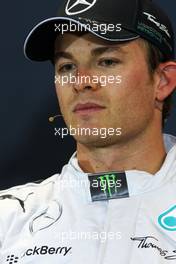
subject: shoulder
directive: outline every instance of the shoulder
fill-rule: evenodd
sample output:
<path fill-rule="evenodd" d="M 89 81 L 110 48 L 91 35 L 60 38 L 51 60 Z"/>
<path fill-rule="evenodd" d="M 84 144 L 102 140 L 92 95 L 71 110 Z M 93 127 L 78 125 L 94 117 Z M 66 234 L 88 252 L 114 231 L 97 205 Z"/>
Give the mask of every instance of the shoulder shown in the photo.
<path fill-rule="evenodd" d="M 1 211 L 0 218 L 0 248 L 2 243 L 2 242 L 10 227 L 16 226 L 18 224 L 21 226 L 30 219 L 33 214 L 48 203 L 54 194 L 55 186 L 57 184 L 57 180 L 60 174 L 56 174 L 42 181 L 28 183 L 23 185 L 16 186 L 5 190 L 0 190 L 0 213 Z"/>
<path fill-rule="evenodd" d="M 36 203 L 40 203 L 40 201 L 45 201 L 49 195 L 53 192 L 54 187 L 57 182 L 58 174 L 56 174 L 46 179 L 37 182 L 33 182 L 22 185 L 16 186 L 5 190 L 1 190 L 0 193 L 0 211 L 3 212 L 0 216 L 0 221 L 8 217 L 21 212 L 25 212 L 25 202 L 29 200 L 30 207 L 33 207 Z"/>
<path fill-rule="evenodd" d="M 25 193 L 27 193 L 32 190 L 33 191 L 37 192 L 38 189 L 40 189 L 45 186 L 53 183 L 54 184 L 57 180 L 58 174 L 55 174 L 48 178 L 43 180 L 39 180 L 34 182 L 30 182 L 22 185 L 18 185 L 4 190 L 0 190 L 0 200 L 3 200 L 3 196 L 5 195 L 12 194 L 21 195 Z"/>

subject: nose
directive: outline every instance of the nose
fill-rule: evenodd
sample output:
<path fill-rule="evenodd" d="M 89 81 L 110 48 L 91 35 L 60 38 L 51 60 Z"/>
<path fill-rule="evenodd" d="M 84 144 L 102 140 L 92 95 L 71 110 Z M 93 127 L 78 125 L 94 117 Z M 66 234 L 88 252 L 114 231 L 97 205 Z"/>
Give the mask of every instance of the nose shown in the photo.
<path fill-rule="evenodd" d="M 91 72 L 90 74 L 90 71 L 83 69 L 82 69 L 77 72 L 76 81 L 73 86 L 74 90 L 77 92 L 81 92 L 86 90 L 90 90 L 94 91 L 100 88 L 100 84 L 98 78 L 98 76 L 94 75 L 93 76 Z M 97 78 L 94 78 L 95 77 Z"/>

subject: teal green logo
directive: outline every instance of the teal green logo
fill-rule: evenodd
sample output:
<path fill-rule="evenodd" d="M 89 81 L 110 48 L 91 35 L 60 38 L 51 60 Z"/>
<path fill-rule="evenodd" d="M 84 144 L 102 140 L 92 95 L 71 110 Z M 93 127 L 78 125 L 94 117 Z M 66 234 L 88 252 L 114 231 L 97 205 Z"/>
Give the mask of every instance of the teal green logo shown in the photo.
<path fill-rule="evenodd" d="M 162 228 L 166 229 L 164 230 L 172 231 L 176 231 L 176 205 L 173 206 L 169 209 L 163 213 L 158 217 L 158 222 Z"/>

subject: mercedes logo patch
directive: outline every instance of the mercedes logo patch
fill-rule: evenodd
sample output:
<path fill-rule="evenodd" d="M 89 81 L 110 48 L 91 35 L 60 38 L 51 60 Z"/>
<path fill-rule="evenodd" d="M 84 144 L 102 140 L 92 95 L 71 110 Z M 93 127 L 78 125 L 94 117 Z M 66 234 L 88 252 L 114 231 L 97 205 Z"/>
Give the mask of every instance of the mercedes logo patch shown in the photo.
<path fill-rule="evenodd" d="M 87 0 L 89 1 L 85 0 L 68 0 L 68 2 L 67 2 L 65 11 L 67 15 L 74 15 L 82 13 L 86 11 L 95 5 L 95 4 L 97 0 Z"/>

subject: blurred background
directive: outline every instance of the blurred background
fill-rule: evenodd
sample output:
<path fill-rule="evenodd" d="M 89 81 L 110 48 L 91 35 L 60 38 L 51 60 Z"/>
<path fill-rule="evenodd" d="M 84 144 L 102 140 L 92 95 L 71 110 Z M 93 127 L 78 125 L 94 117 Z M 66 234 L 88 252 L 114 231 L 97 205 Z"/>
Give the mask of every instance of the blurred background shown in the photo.
<path fill-rule="evenodd" d="M 43 0 L 19 1 L 1 1 L 1 39 L 0 44 L 1 62 L 0 60 L 1 68 L 0 81 L 1 85 L 0 100 L 0 112 L 1 116 L 0 125 L 0 190 L 21 184 L 46 178 L 56 173 L 60 172 L 63 165 L 67 163 L 70 157 L 75 150 L 76 145 L 72 137 L 68 136 L 63 139 L 54 135 L 54 128 L 66 127 L 61 116 L 52 123 L 48 122 L 48 117 L 59 114 L 59 108 L 55 92 L 54 83 L 54 69 L 50 62 L 32 62 L 26 59 L 23 55 L 23 44 L 26 37 L 32 27 L 42 20 L 55 15 L 58 8 L 59 0 L 53 0 L 49 1 Z M 153 2 L 157 2 L 167 12 L 173 23 L 176 36 L 176 2 L 172 0 L 157 0 Z M 174 103 L 171 115 L 166 125 L 164 132 L 176 135 L 176 95 L 174 95 Z"/>

